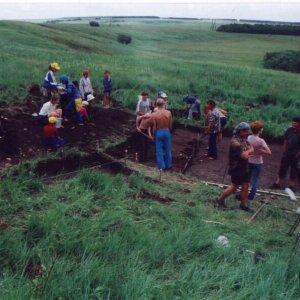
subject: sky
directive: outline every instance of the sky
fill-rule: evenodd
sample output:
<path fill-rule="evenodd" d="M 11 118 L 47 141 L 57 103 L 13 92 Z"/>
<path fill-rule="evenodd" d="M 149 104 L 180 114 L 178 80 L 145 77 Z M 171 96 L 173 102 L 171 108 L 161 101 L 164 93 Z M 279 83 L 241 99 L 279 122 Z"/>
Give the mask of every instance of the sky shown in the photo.
<path fill-rule="evenodd" d="M 228 0 L 212 0 L 208 1 L 194 0 L 187 1 L 171 0 L 154 0 L 150 1 L 146 0 L 142 1 L 134 0 L 130 1 L 118 0 L 103 1 L 99 0 L 95 0 L 76 2 L 67 0 L 40 1 L 32 0 L 28 2 L 21 0 L 16 3 L 7 2 L 0 0 L 0 20 L 13 20 L 46 19 L 68 17 L 103 16 L 146 16 L 203 18 L 220 19 L 225 18 L 281 21 L 300 22 L 300 0 L 278 1 L 238 0 L 240 1 Z"/>

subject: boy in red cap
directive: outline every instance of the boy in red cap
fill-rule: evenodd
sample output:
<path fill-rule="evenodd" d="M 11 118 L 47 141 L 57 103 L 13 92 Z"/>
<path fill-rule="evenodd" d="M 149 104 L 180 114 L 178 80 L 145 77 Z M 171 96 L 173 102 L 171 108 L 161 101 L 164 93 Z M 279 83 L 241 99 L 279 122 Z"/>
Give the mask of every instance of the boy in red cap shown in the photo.
<path fill-rule="evenodd" d="M 89 76 L 89 71 L 90 70 L 86 69 L 84 71 L 83 69 L 82 75 L 83 75 L 80 80 L 79 84 L 79 88 L 82 99 L 87 99 L 87 95 L 92 94 L 93 94 L 93 90 L 91 82 Z"/>

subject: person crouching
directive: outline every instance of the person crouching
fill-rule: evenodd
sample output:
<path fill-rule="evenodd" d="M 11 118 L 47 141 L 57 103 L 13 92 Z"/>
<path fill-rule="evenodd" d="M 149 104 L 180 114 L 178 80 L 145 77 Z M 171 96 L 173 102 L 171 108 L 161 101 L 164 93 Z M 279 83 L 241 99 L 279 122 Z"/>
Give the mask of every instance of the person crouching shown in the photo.
<path fill-rule="evenodd" d="M 53 117 L 53 116 L 48 119 L 49 124 L 45 125 L 43 129 L 43 142 L 44 146 L 56 149 L 60 147 L 65 143 L 63 139 L 59 137 L 58 130 L 55 126 L 56 121 L 57 121 L 56 117 Z"/>

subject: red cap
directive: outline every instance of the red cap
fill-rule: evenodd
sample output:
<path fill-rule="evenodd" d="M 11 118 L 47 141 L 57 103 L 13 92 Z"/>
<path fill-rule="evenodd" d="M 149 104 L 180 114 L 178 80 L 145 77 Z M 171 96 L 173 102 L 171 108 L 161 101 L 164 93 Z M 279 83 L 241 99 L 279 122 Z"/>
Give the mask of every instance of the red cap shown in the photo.
<path fill-rule="evenodd" d="M 86 69 L 84 70 L 83 70 L 82 74 L 85 75 L 89 75 L 89 71 L 90 70 Z"/>

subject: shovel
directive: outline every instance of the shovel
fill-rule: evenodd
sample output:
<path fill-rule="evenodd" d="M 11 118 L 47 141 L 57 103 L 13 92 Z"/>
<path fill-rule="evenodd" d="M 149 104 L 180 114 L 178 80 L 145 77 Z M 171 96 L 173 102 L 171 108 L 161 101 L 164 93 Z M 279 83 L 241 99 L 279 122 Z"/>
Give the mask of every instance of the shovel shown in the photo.
<path fill-rule="evenodd" d="M 271 201 L 269 200 L 261 200 L 262 204 L 261 205 L 257 210 L 251 217 L 247 222 L 247 224 L 250 224 L 257 216 L 260 212 L 266 205 L 270 205 L 271 203 Z"/>

